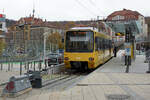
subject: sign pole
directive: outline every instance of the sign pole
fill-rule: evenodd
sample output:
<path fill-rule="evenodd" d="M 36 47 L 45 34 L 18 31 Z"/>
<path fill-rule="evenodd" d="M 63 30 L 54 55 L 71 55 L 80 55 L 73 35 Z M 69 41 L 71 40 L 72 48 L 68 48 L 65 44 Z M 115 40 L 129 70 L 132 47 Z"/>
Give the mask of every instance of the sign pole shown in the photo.
<path fill-rule="evenodd" d="M 125 72 L 128 73 L 129 71 L 129 65 L 131 65 L 131 42 L 130 44 L 131 36 L 131 31 L 130 27 L 126 27 L 126 31 L 125 40 L 126 44 L 125 42 L 125 65 L 127 65 L 126 70 Z"/>
<path fill-rule="evenodd" d="M 150 73 L 150 51 L 149 49 L 146 53 L 146 59 L 148 62 L 148 71 L 146 71 L 146 73 Z"/>
<path fill-rule="evenodd" d="M 129 56 L 127 56 L 127 62 L 126 73 L 130 72 L 129 71 Z"/>
<path fill-rule="evenodd" d="M 149 63 L 149 67 L 147 73 L 150 73 L 150 60 L 147 62 Z"/>

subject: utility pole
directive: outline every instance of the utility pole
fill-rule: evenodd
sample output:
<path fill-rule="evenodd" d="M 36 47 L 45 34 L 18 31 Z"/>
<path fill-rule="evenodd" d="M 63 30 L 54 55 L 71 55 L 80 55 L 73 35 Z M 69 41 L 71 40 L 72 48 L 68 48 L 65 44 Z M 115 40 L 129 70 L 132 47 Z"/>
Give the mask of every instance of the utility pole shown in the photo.
<path fill-rule="evenodd" d="M 99 16 L 97 16 L 97 25 L 98 33 L 100 31 L 99 28 Z"/>

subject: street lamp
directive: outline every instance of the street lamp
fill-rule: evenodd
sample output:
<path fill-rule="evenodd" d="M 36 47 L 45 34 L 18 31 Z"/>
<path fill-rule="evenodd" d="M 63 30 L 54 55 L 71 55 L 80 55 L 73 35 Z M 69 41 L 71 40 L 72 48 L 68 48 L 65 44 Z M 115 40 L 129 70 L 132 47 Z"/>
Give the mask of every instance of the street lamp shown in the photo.
<path fill-rule="evenodd" d="M 44 35 L 44 48 L 43 52 L 44 50 L 44 54 L 43 61 L 45 65 L 46 61 L 45 63 L 46 51 L 46 42 L 48 35 L 52 34 L 50 32 L 46 32 L 42 35 Z"/>

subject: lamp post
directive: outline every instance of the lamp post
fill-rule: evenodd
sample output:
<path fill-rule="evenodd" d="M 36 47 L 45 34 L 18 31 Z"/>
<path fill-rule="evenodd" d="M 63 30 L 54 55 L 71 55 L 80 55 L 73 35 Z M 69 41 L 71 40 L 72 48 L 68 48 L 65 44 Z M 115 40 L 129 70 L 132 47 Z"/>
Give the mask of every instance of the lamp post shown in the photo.
<path fill-rule="evenodd" d="M 46 35 L 44 33 L 44 54 L 43 61 L 45 65 L 45 61 L 46 51 Z"/>
<path fill-rule="evenodd" d="M 43 52 L 44 54 L 43 61 L 45 65 L 45 70 L 47 66 L 45 59 L 46 57 L 46 44 L 47 36 L 52 33 L 48 32 L 46 32 L 42 35 L 44 35 L 44 48 Z"/>

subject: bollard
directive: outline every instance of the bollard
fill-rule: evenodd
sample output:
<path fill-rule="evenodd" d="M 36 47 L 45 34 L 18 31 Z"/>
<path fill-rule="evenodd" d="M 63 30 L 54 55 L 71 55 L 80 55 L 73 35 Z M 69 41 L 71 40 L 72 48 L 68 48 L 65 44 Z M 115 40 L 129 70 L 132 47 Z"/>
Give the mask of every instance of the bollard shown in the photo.
<path fill-rule="evenodd" d="M 29 71 L 29 62 L 27 62 L 27 71 Z"/>
<path fill-rule="evenodd" d="M 54 66 L 53 64 L 52 71 L 52 75 L 51 75 L 53 79 L 54 70 Z"/>
<path fill-rule="evenodd" d="M 31 60 L 31 70 L 32 68 L 32 64 L 33 62 Z"/>
<path fill-rule="evenodd" d="M 10 63 L 8 61 L 8 71 L 10 71 Z"/>
<path fill-rule="evenodd" d="M 22 62 L 20 62 L 20 75 L 22 75 Z"/>
<path fill-rule="evenodd" d="M 1 70 L 3 70 L 3 64 L 1 62 Z"/>
<path fill-rule="evenodd" d="M 35 60 L 34 62 L 34 72 L 35 70 Z"/>
<path fill-rule="evenodd" d="M 41 60 L 39 63 L 39 71 L 41 71 Z"/>
<path fill-rule="evenodd" d="M 44 61 L 45 65 L 45 70 L 47 67 L 47 60 Z"/>
<path fill-rule="evenodd" d="M 13 62 L 11 62 L 11 71 L 13 68 Z"/>
<path fill-rule="evenodd" d="M 150 60 L 149 62 L 149 74 L 150 72 Z"/>
<path fill-rule="evenodd" d="M 24 65 L 26 71 L 26 62 L 24 62 Z"/>

